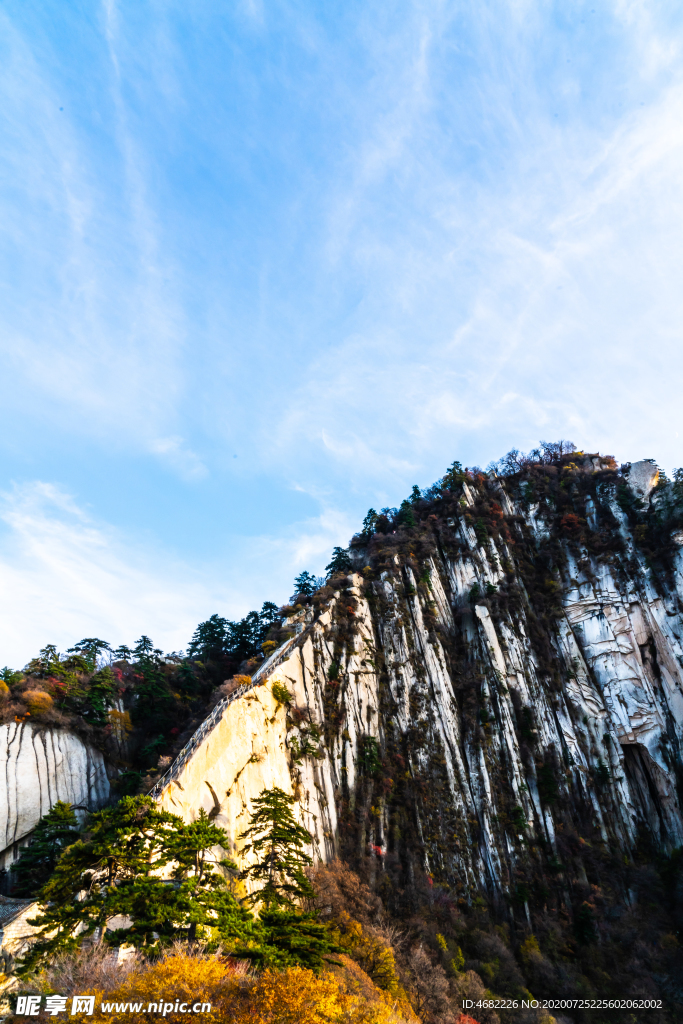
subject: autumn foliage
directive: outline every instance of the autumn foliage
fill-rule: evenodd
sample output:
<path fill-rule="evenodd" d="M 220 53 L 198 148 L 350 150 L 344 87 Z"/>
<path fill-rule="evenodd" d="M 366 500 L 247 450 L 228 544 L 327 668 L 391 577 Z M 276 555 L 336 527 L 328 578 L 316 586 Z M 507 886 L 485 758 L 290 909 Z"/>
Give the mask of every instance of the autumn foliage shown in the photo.
<path fill-rule="evenodd" d="M 336 1024 L 416 1024 L 415 1016 L 398 1014 L 391 999 L 374 986 L 352 961 L 319 975 L 298 966 L 281 971 L 266 971 L 257 976 L 246 972 L 244 966 L 229 959 L 176 949 L 155 963 L 142 964 L 131 972 L 122 984 L 110 991 L 92 990 L 96 997 L 95 1013 L 91 1016 L 77 1015 L 72 1019 L 95 1024 L 124 1024 L 129 1021 L 141 1024 L 159 1019 L 159 1012 L 124 1012 L 122 1008 L 103 1011 L 101 1005 L 141 1003 L 145 1006 L 163 1001 L 193 1004 L 197 1002 L 211 1003 L 211 1010 L 200 1015 L 204 1024 Z M 170 1024 L 187 1024 L 187 1014 L 171 1011 L 163 1017 Z"/>

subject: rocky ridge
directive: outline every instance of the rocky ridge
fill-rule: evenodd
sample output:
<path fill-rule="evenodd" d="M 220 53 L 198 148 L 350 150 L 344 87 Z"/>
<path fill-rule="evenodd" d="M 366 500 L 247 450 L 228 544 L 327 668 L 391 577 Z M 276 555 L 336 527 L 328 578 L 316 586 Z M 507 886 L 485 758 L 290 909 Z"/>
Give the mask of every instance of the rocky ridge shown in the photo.
<path fill-rule="evenodd" d="M 559 890 L 588 881 L 583 845 L 597 843 L 628 858 L 643 840 L 663 851 L 683 844 L 683 824 L 678 787 L 683 709 L 681 587 L 680 555 L 668 590 L 659 586 L 634 544 L 630 520 L 617 501 L 615 469 L 595 461 L 569 470 L 589 481 L 598 494 L 585 498 L 585 534 L 613 533 L 618 549 L 595 553 L 568 529 L 556 537 L 540 502 L 521 501 L 504 478 L 462 479 L 459 497 L 403 535 L 358 537 L 350 552 L 361 571 L 339 580 L 290 616 L 303 630 L 290 656 L 272 675 L 262 693 L 226 711 L 226 718 L 162 797 L 163 804 L 187 817 L 204 805 L 236 838 L 251 800 L 264 785 L 277 784 L 295 794 L 321 860 L 343 855 L 355 861 L 369 858 L 376 872 L 392 868 L 393 885 L 419 869 L 471 901 L 479 891 L 516 913 L 551 862 Z M 656 483 L 656 474 L 634 467 L 641 496 Z M 292 693 L 291 705 L 276 703 L 269 689 L 276 680 Z M 539 576 L 541 593 L 552 611 L 538 608 L 538 594 L 529 590 L 530 573 Z M 549 544 L 561 555 L 548 561 Z"/>

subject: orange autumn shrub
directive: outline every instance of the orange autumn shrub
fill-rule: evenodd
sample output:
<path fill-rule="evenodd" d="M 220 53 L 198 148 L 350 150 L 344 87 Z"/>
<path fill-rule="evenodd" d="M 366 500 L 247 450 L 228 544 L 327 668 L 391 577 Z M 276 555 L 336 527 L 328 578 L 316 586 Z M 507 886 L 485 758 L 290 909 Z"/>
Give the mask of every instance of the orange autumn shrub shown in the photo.
<path fill-rule="evenodd" d="M 94 1015 L 77 1014 L 71 1019 L 96 1024 L 116 1024 L 120 1022 L 147 1024 L 162 1018 L 161 1009 L 146 1010 L 151 1003 L 157 1006 L 168 1002 L 192 1005 L 198 1002 L 211 1004 L 211 1011 L 200 1015 L 190 1014 L 205 1024 L 218 1024 L 226 1021 L 226 1007 L 239 985 L 239 975 L 233 966 L 214 956 L 195 955 L 175 949 L 157 962 L 142 965 L 131 973 L 120 986 L 107 993 L 98 992 L 82 993 L 96 995 Z M 168 1011 L 162 1019 L 172 1024 L 188 1024 L 188 1013 Z M 124 1011 L 123 1004 L 142 1003 L 144 1008 L 139 1012 Z"/>
<path fill-rule="evenodd" d="M 219 957 L 183 952 L 176 949 L 155 963 L 141 965 L 132 971 L 121 985 L 109 992 L 90 990 L 96 997 L 94 1014 L 90 1015 L 76 1014 L 72 1019 L 83 1024 L 149 1024 L 162 1018 L 169 1024 L 187 1024 L 189 1014 L 180 1010 L 181 1004 L 210 1003 L 211 1010 L 194 1016 L 204 1024 L 417 1024 L 415 1016 L 397 1013 L 393 1002 L 376 988 L 367 976 L 361 985 L 352 977 L 346 978 L 343 970 L 337 973 L 328 972 L 318 975 L 307 969 L 295 967 L 280 971 L 269 970 L 256 977 L 248 975 L 243 967 Z M 125 1004 L 142 1004 L 139 1010 L 131 1011 Z M 166 1002 L 174 1007 L 163 1011 Z"/>
<path fill-rule="evenodd" d="M 227 1018 L 232 1024 L 404 1024 L 406 1018 L 399 1016 L 374 986 L 374 998 L 359 993 L 345 983 L 343 978 L 328 972 L 318 976 L 311 971 L 297 966 L 283 971 L 266 971 L 230 1006 Z"/>
<path fill-rule="evenodd" d="M 392 992 L 382 991 L 363 968 L 353 959 L 345 954 L 336 954 L 338 965 L 331 969 L 333 973 L 343 979 L 343 983 L 347 992 L 358 997 L 360 1002 L 376 1003 L 382 1001 L 390 1008 L 394 1016 L 389 1019 L 395 1021 L 404 1021 L 408 1024 L 420 1024 L 405 990 L 401 987 Z"/>
<path fill-rule="evenodd" d="M 46 691 L 35 689 L 30 689 L 23 692 L 23 696 L 31 715 L 39 715 L 48 711 L 53 706 L 53 698 Z"/>
<path fill-rule="evenodd" d="M 239 1006 L 233 1006 L 235 1024 L 327 1024 L 340 1019 L 343 1011 L 340 999 L 340 983 L 330 973 L 317 976 L 303 968 L 295 967 L 281 972 L 267 971 L 259 977 Z"/>

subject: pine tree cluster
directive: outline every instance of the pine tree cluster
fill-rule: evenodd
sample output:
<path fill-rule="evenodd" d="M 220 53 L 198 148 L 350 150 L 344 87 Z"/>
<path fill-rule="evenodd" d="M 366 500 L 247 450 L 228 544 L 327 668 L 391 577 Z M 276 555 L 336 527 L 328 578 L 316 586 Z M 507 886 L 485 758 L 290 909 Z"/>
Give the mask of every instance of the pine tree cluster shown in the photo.
<path fill-rule="evenodd" d="M 216 851 L 230 849 L 230 837 L 201 810 L 197 819 L 189 824 L 170 812 L 160 810 L 149 796 L 123 797 L 116 805 L 91 815 L 82 834 L 72 807 L 60 802 L 43 819 L 13 870 L 22 894 L 35 895 L 42 911 L 30 921 L 38 927 L 38 938 L 22 961 L 20 973 L 29 975 L 59 954 L 77 949 L 90 935 L 112 945 L 127 944 L 153 952 L 179 939 L 227 948 L 236 956 L 266 967 L 284 967 L 297 964 L 318 971 L 339 948 L 315 912 L 304 912 L 300 905 L 315 895 L 303 869 L 312 862 L 304 849 L 311 841 L 310 833 L 295 820 L 292 810 L 294 799 L 276 787 L 257 797 L 249 828 L 238 838 L 248 841 L 242 855 L 253 860 L 240 872 L 233 860 L 216 858 Z M 250 893 L 245 893 L 243 882 L 257 883 Z"/>

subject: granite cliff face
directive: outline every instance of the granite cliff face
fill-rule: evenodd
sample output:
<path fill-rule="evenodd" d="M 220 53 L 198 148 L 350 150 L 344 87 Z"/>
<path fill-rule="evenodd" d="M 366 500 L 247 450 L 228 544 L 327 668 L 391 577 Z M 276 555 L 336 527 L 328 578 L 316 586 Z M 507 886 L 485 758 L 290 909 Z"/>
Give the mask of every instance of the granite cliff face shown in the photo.
<path fill-rule="evenodd" d="M 253 799 L 265 785 L 277 784 L 297 796 L 302 819 L 314 835 L 315 855 L 326 861 L 339 854 L 385 876 L 384 886 L 399 892 L 403 882 L 419 872 L 470 902 L 481 894 L 512 914 L 529 914 L 528 901 L 551 881 L 560 899 L 571 902 L 575 886 L 594 884 L 614 859 L 626 864 L 639 846 L 667 852 L 683 843 L 679 785 L 683 723 L 682 570 L 678 542 L 666 574 L 658 576 L 634 539 L 658 475 L 649 462 L 631 467 L 632 487 L 611 461 L 586 457 L 566 465 L 541 467 L 526 480 L 464 474 L 437 501 L 416 503 L 412 526 L 355 538 L 349 550 L 359 571 L 340 578 L 295 608 L 287 623 L 303 630 L 292 649 L 263 685 L 232 705 L 161 798 L 165 806 L 191 819 L 202 805 L 237 839 Z M 291 705 L 278 704 L 270 692 L 275 679 L 290 690 Z"/>
<path fill-rule="evenodd" d="M 99 751 L 87 745 L 77 735 L 55 728 L 41 728 L 25 722 L 0 725 L 0 868 L 7 868 L 16 858 L 19 846 L 31 833 L 41 818 L 57 801 L 62 800 L 84 809 L 95 809 L 103 805 L 109 797 L 110 786 L 104 758 Z"/>

